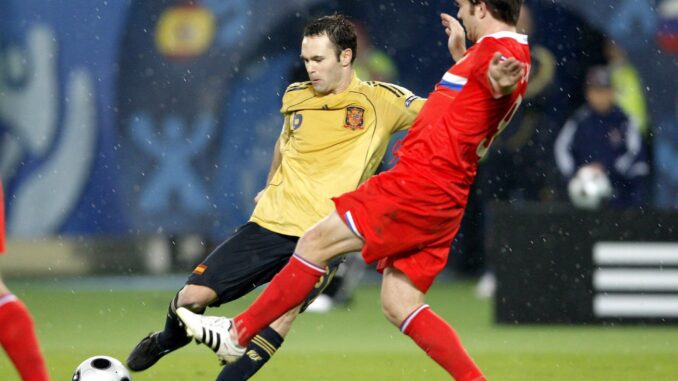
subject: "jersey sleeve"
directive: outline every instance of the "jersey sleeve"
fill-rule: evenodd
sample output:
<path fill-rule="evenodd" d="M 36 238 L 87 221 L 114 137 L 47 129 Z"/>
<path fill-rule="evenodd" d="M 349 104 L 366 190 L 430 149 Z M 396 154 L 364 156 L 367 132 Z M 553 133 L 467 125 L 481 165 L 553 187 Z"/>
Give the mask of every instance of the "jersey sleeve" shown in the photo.
<path fill-rule="evenodd" d="M 620 156 L 616 158 L 614 168 L 616 172 L 627 178 L 633 177 L 629 173 L 633 166 L 633 165 L 637 163 L 639 158 L 641 158 L 642 148 L 642 138 L 638 127 L 632 120 L 632 119 L 625 115 L 625 120 L 622 126 L 621 130 L 624 136 L 625 150 Z"/>
<path fill-rule="evenodd" d="M 490 81 L 488 72 L 490 63 L 495 53 L 500 52 L 505 59 L 515 56 L 508 49 L 493 38 L 486 38 L 480 43 L 474 57 L 472 75 L 486 90 L 495 95 L 495 91 L 492 86 Z"/>
<path fill-rule="evenodd" d="M 311 86 L 310 82 L 297 82 L 289 85 L 286 89 L 283 95 L 282 100 L 282 104 L 280 112 L 286 114 L 290 108 L 292 106 L 312 96 L 312 92 L 310 94 Z"/>
<path fill-rule="evenodd" d="M 574 175 L 576 168 L 576 164 L 573 151 L 573 145 L 578 129 L 578 122 L 574 119 L 569 119 L 561 129 L 556 139 L 554 146 L 554 152 L 556 165 L 563 176 L 568 178 Z"/>
<path fill-rule="evenodd" d="M 384 114 L 388 119 L 388 123 L 391 133 L 393 133 L 410 128 L 416 117 L 423 106 L 426 100 L 425 98 L 420 98 L 409 90 L 403 87 L 387 83 L 378 83 L 385 91 L 382 97 L 386 105 Z"/>

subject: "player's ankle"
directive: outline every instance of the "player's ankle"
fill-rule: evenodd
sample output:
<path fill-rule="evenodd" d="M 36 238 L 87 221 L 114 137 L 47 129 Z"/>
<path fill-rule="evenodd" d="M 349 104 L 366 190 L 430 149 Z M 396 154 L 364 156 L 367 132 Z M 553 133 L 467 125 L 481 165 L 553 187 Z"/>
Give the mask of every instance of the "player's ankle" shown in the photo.
<path fill-rule="evenodd" d="M 241 342 L 240 337 L 243 336 L 238 333 L 238 325 L 234 319 L 232 329 L 229 330 L 229 334 L 232 341 L 243 347 L 248 347 L 246 346 L 250 343 L 245 343 Z"/>
<path fill-rule="evenodd" d="M 232 341 L 236 342 L 237 343 L 242 346 L 244 346 L 240 341 L 237 334 L 235 329 L 234 329 L 229 332 Z"/>

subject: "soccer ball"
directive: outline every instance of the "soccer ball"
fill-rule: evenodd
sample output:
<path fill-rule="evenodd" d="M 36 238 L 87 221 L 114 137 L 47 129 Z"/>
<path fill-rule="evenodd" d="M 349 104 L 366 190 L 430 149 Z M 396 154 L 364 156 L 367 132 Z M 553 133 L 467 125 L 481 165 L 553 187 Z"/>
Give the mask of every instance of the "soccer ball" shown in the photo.
<path fill-rule="evenodd" d="M 600 208 L 612 195 L 612 187 L 609 179 L 603 170 L 596 167 L 588 166 L 584 166 L 579 169 L 575 175 L 570 181 L 568 185 L 568 191 L 570 199 L 574 206 L 581 209 L 592 210 Z"/>
<path fill-rule="evenodd" d="M 121 362 L 114 358 L 107 356 L 100 355 L 91 357 L 82 362 L 77 368 L 72 378 L 72 381 L 130 381 L 132 380 L 129 372 Z"/>

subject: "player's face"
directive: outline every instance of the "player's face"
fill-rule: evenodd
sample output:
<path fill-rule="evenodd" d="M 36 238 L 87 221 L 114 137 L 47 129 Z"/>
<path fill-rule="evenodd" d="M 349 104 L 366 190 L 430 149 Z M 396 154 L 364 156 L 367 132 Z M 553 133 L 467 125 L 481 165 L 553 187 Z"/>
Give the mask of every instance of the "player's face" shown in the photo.
<path fill-rule="evenodd" d="M 457 15 L 457 19 L 460 20 L 466 32 L 466 37 L 471 41 L 476 41 L 477 39 L 475 13 L 475 5 L 472 4 L 470 0 L 456 0 L 455 2 L 459 9 Z"/>
<path fill-rule="evenodd" d="M 323 34 L 318 36 L 307 36 L 303 38 L 301 49 L 301 57 L 304 62 L 309 78 L 316 93 L 321 94 L 327 94 L 335 92 L 341 85 L 344 81 L 345 72 L 343 63 L 338 60 L 334 46 L 327 35 Z"/>
<path fill-rule="evenodd" d="M 599 113 L 604 114 L 608 112 L 613 108 L 615 100 L 615 94 L 613 89 L 609 87 L 598 87 L 592 86 L 586 89 L 586 97 L 589 104 L 593 110 Z"/>

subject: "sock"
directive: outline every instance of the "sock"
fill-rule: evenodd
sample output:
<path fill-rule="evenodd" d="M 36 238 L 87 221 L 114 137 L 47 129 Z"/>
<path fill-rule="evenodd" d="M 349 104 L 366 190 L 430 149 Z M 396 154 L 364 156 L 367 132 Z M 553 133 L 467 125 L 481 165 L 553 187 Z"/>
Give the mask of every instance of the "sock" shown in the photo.
<path fill-rule="evenodd" d="M 272 280 L 267 287 L 259 296 L 248 309 L 233 319 L 238 333 L 239 344 L 246 347 L 253 337 L 262 329 L 270 324 L 285 313 L 303 302 L 307 295 L 313 290 L 314 286 L 325 273 L 325 269 L 310 262 L 294 254 L 290 259 L 288 263 Z"/>
<path fill-rule="evenodd" d="M 158 343 L 164 348 L 174 350 L 179 348 L 189 343 L 192 340 L 187 335 L 181 324 L 176 312 L 178 300 L 178 293 L 171 302 L 169 306 L 164 329 L 158 336 Z M 204 312 L 204 308 L 202 312 Z"/>
<path fill-rule="evenodd" d="M 464 348 L 459 337 L 451 326 L 431 310 L 428 305 L 422 305 L 409 315 L 401 325 L 400 330 L 407 335 L 435 361 L 445 369 L 457 381 L 486 381 L 483 375 Z"/>
<path fill-rule="evenodd" d="M 256 336 L 251 341 L 246 350 L 245 355 L 236 362 L 223 368 L 216 381 L 243 381 L 247 380 L 251 377 L 268 362 L 278 348 L 282 345 L 284 338 L 271 328 L 267 327 Z"/>
<path fill-rule="evenodd" d="M 18 371 L 23 381 L 48 381 L 49 378 L 45 362 L 40 350 L 38 341 L 35 333 L 33 320 L 28 310 L 24 304 L 12 294 L 0 295 L 0 343 L 5 350 Z"/>
<path fill-rule="evenodd" d="M 328 296 L 333 299 L 336 297 L 340 290 L 344 282 L 344 277 L 342 276 L 335 275 L 331 280 L 329 284 L 322 292 L 322 294 L 324 294 Z"/>

